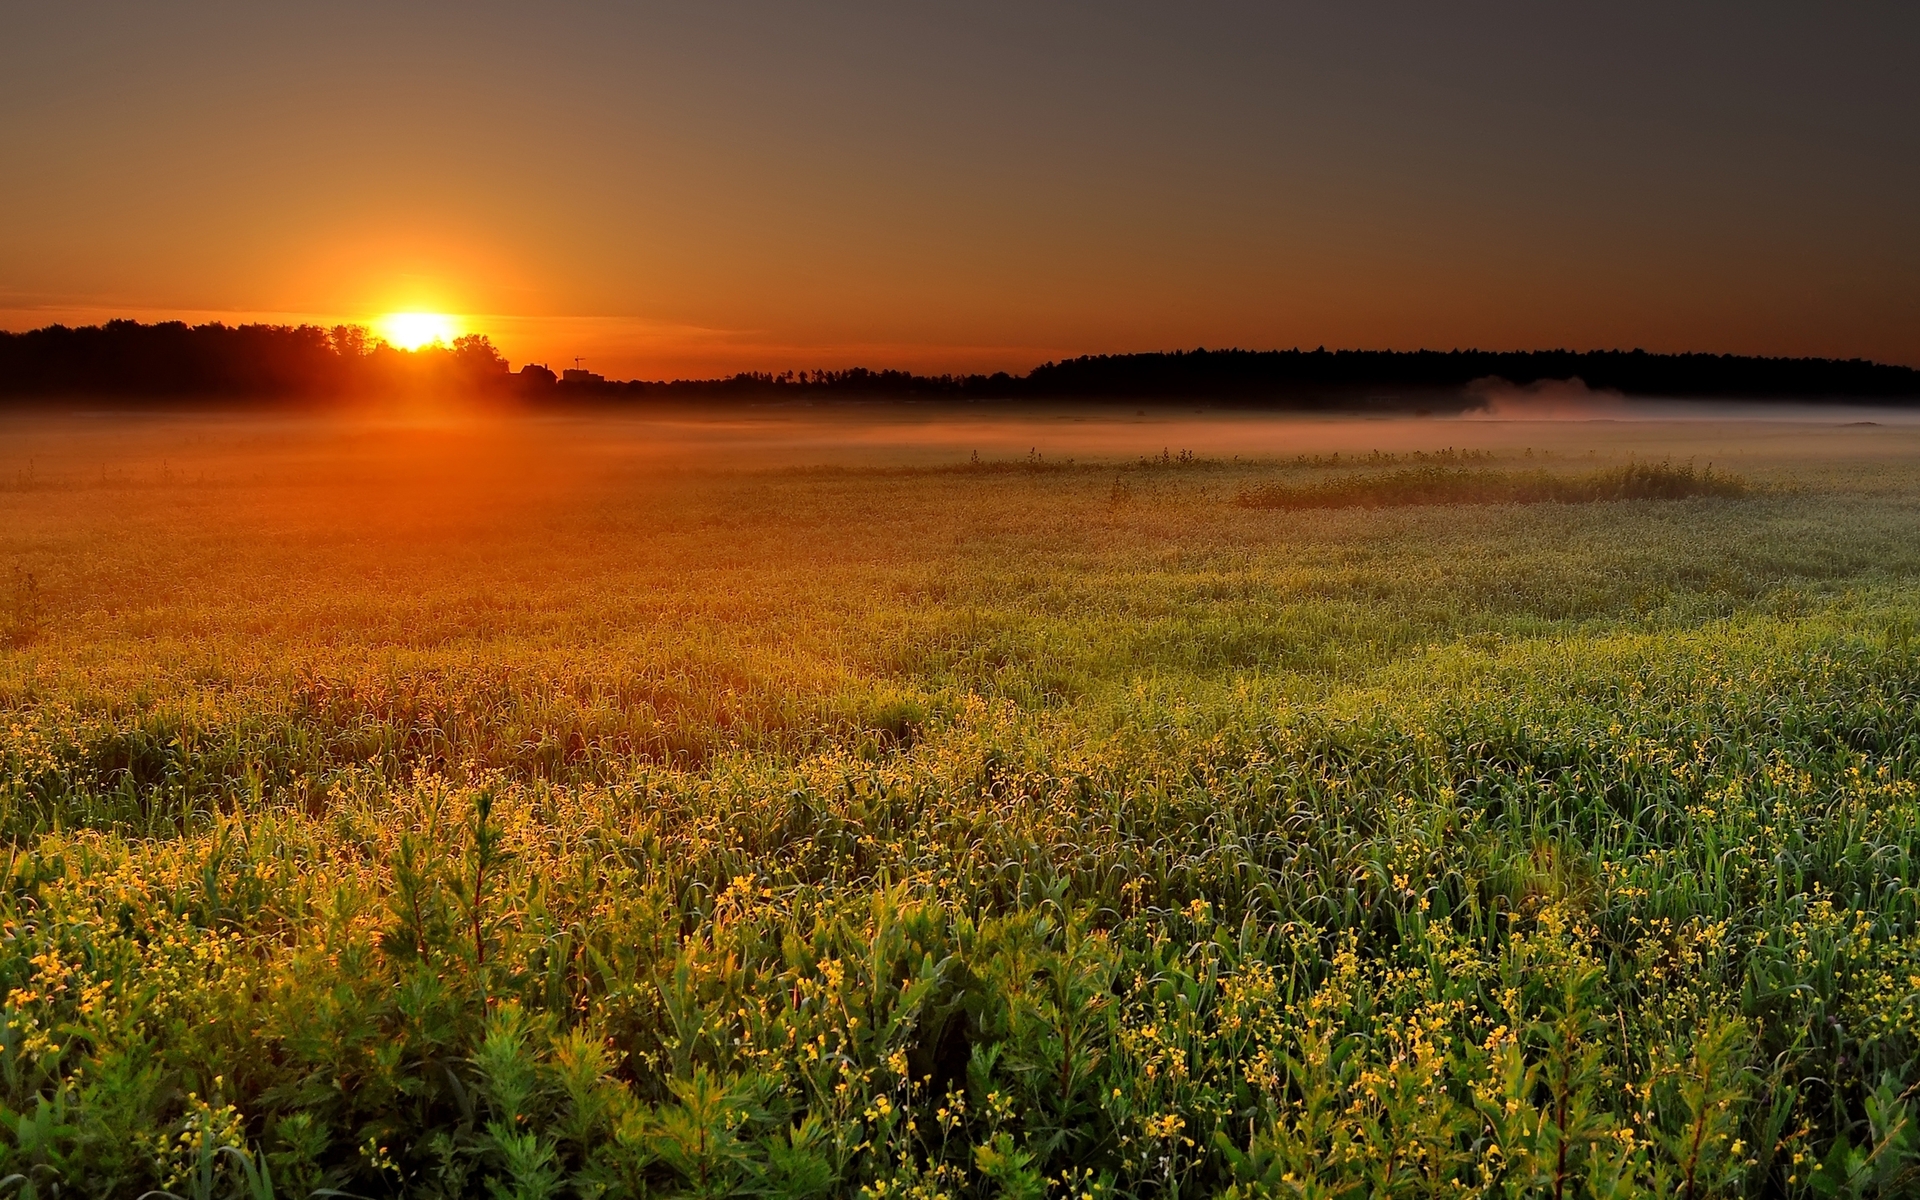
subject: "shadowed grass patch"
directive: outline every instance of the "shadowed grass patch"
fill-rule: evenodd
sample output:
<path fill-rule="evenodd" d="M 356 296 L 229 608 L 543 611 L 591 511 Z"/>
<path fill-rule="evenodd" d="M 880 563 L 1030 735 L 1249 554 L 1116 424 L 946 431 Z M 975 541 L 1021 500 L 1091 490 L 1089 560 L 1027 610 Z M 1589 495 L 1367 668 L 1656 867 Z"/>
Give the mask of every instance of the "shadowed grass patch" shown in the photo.
<path fill-rule="evenodd" d="M 1427 466 L 1298 486 L 1275 482 L 1243 490 L 1234 497 L 1242 507 L 1289 509 L 1552 503 L 1584 503 L 1638 499 L 1679 499 L 1698 496 L 1735 497 L 1747 493 L 1747 483 L 1739 476 L 1664 463 L 1637 463 L 1578 474 L 1564 474 L 1544 470 L 1506 471 Z"/>

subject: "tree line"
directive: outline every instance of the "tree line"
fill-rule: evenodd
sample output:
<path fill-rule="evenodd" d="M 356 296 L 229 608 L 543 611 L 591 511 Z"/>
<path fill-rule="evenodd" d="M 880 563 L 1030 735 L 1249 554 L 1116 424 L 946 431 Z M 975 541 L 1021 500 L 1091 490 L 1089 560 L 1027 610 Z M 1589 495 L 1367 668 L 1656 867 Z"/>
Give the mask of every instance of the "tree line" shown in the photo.
<path fill-rule="evenodd" d="M 0 393 L 16 397 L 79 395 L 111 397 L 223 397 L 256 398 L 341 395 L 432 387 L 498 387 L 509 380 L 509 364 L 484 336 L 474 335 L 413 351 L 394 348 L 358 326 L 184 324 L 114 320 L 98 326 L 72 327 L 54 325 L 21 333 L 0 332 Z"/>
<path fill-rule="evenodd" d="M 1206 398 L 1302 408 L 1465 406 L 1473 383 L 1493 378 L 1517 385 L 1576 378 L 1592 388 L 1652 397 L 1895 401 L 1920 399 L 1920 370 L 1870 361 L 1631 351 L 1525 351 L 1205 350 L 1086 356 L 1042 364 L 1023 374 L 927 374 L 863 368 L 741 373 L 721 378 L 654 381 L 563 380 L 535 363 L 515 372 L 485 336 L 473 335 L 410 352 L 391 347 L 357 327 L 117 322 L 77 328 L 56 325 L 21 333 L 0 332 L 0 395 L 15 397 L 327 397 L 421 389 L 485 390 L 537 399 L 612 402 L 653 398 L 944 398 L 969 400 Z"/>

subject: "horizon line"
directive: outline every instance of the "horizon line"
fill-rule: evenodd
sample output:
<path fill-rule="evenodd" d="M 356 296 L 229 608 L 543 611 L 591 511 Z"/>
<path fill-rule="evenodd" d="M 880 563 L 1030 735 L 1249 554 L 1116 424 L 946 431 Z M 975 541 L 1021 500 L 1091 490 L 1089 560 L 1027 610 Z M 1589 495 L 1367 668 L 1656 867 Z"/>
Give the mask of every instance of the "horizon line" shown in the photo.
<path fill-rule="evenodd" d="M 1858 365 L 1920 374 L 1920 366 L 1857 355 L 1760 354 L 1700 349 L 1650 350 L 1644 347 L 1598 346 L 1576 349 L 1566 345 L 1490 349 L 1476 344 L 1442 349 L 1423 344 L 1409 349 L 1361 346 L 1248 346 L 1237 344 L 1209 346 L 1204 344 L 1140 350 L 1086 351 L 1046 358 L 1021 370 L 932 370 L 851 363 L 845 366 L 771 369 L 742 366 L 708 376 L 686 375 L 611 379 L 590 367 L 554 369 L 552 356 L 522 358 L 514 374 L 535 366 L 561 376 L 566 370 L 583 370 L 610 385 L 747 382 L 802 385 L 811 382 L 807 376 L 888 375 L 928 381 L 989 380 L 1000 376 L 1019 381 L 1043 370 L 1070 363 L 1215 355 L 1369 355 L 1402 357 L 1433 356 L 1554 356 L 1740 360 L 1759 362 Z M 109 317 L 80 325 L 58 321 L 25 329 L 0 329 L 0 338 L 21 338 L 54 331 L 83 332 L 118 325 L 150 330 L 174 326 L 190 330 L 217 329 L 315 330 L 330 334 L 345 328 L 370 334 L 367 344 L 402 354 L 452 350 L 462 338 L 477 338 L 498 353 L 489 331 L 473 330 L 448 341 L 435 341 L 408 349 L 376 334 L 378 319 L 334 322 L 214 319 L 197 323 L 182 317 L 142 322 L 138 317 Z M 594 356 L 571 356 L 578 362 L 591 362 Z"/>

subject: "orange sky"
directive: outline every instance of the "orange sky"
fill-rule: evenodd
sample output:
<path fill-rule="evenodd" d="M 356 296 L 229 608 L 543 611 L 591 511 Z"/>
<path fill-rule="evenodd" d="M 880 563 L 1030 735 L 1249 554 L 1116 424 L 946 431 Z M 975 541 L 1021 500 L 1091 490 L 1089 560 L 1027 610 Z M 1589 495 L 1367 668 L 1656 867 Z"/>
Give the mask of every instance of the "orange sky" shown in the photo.
<path fill-rule="evenodd" d="M 9 6 L 0 31 L 0 328 L 104 319 L 367 321 L 398 307 L 455 311 L 512 357 L 648 377 L 859 364 L 933 370 L 1014 369 L 1069 354 L 1187 346 L 1628 347 L 1871 357 L 1920 365 L 1920 17 L 1912 6 L 1696 6 L 1677 16 L 1661 5 L 1282 6 L 1268 4 L 668 5 L 147 5 Z"/>

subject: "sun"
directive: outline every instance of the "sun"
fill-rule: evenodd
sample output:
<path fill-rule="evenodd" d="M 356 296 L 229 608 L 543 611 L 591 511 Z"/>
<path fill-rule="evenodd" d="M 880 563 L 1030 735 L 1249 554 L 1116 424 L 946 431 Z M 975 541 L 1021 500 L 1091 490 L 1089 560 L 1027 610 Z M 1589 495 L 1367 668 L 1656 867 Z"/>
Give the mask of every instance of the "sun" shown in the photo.
<path fill-rule="evenodd" d="M 447 314 L 427 312 L 400 312 L 386 315 L 379 322 L 381 335 L 391 344 L 404 350 L 413 351 L 427 345 L 451 343 L 461 333 L 455 317 Z"/>

